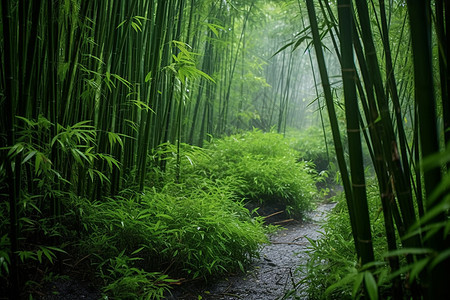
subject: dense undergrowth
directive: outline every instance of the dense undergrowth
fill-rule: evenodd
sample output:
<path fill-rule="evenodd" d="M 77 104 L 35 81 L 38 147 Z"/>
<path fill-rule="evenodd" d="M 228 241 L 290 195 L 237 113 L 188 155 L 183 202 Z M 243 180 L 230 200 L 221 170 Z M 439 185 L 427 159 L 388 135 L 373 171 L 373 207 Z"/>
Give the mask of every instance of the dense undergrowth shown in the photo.
<path fill-rule="evenodd" d="M 183 284 L 186 280 L 209 280 L 228 272 L 245 269 L 246 265 L 258 255 L 259 245 L 267 242 L 266 233 L 268 229 L 263 222 L 263 217 L 258 215 L 258 209 L 248 210 L 249 203 L 259 206 L 278 204 L 292 216 L 301 217 L 305 211 L 311 209 L 318 194 L 316 183 L 321 180 L 312 163 L 302 160 L 298 151 L 291 148 L 292 140 L 275 133 L 265 133 L 256 130 L 219 139 L 215 139 L 203 148 L 180 144 L 179 151 L 175 145 L 164 144 L 152 153 L 144 193 L 137 193 L 132 186 L 113 197 L 90 200 L 62 190 L 53 192 L 60 197 L 62 215 L 56 218 L 49 217 L 52 207 L 42 202 L 44 195 L 23 195 L 19 208 L 22 218 L 20 224 L 19 272 L 26 287 L 25 295 L 41 295 L 54 280 L 88 280 L 105 295 L 120 299 L 143 298 L 147 299 L 160 298 L 175 285 Z M 3 201 L 1 207 L 0 274 L 1 290 L 6 292 L 10 261 L 8 227 L 9 206 Z"/>
<path fill-rule="evenodd" d="M 291 147 L 300 153 L 300 158 L 306 161 L 310 161 L 314 163 L 315 167 L 318 172 L 336 172 L 336 155 L 330 134 L 327 134 L 324 138 L 324 133 L 321 127 L 312 126 L 300 132 L 295 131 L 287 133 L 287 136 L 292 138 L 291 141 Z M 325 142 L 325 138 L 326 136 L 326 144 Z"/>
<path fill-rule="evenodd" d="M 375 253 L 375 262 L 367 266 L 361 266 L 357 259 L 349 218 L 348 210 L 344 192 L 330 199 L 337 204 L 321 227 L 321 237 L 317 240 L 309 240 L 310 244 L 308 252 L 307 264 L 297 270 L 304 278 L 296 284 L 297 289 L 289 292 L 290 296 L 302 293 L 307 293 L 310 299 L 358 299 L 367 297 L 369 299 L 379 299 L 371 294 L 364 286 L 372 286 L 374 291 L 379 289 L 380 297 L 389 297 L 389 295 L 383 295 L 384 291 L 388 292 L 394 282 L 391 274 L 387 259 L 388 250 L 385 240 L 385 231 L 382 207 L 379 200 L 378 187 L 373 181 L 368 187 L 368 197 L 369 213 L 373 235 L 373 244 Z"/>
<path fill-rule="evenodd" d="M 342 193 L 334 198 L 337 203 L 335 207 L 322 227 L 321 238 L 315 241 L 310 240 L 310 248 L 308 252 L 309 258 L 307 264 L 304 268 L 299 270 L 306 275 L 303 286 L 311 299 L 353 299 L 361 294 L 361 284 L 364 277 L 364 272 L 358 264 L 351 230 L 348 211 L 344 193 Z M 370 216 L 372 223 L 373 237 L 376 259 L 382 262 L 382 256 L 387 250 L 385 243 L 383 239 L 385 233 L 383 217 L 376 185 L 368 185 L 368 199 Z"/>
<path fill-rule="evenodd" d="M 239 196 L 262 205 L 270 204 L 274 202 L 281 204 L 288 214 L 299 217 L 306 211 L 312 208 L 312 203 L 318 195 L 315 183 L 323 179 L 316 173 L 314 162 L 301 160 L 301 153 L 292 148 L 292 141 L 274 133 L 265 133 L 256 130 L 248 132 L 212 141 L 207 147 L 211 160 L 219 162 L 215 165 L 205 160 L 200 169 L 212 178 L 220 180 L 234 178 L 233 186 Z"/>

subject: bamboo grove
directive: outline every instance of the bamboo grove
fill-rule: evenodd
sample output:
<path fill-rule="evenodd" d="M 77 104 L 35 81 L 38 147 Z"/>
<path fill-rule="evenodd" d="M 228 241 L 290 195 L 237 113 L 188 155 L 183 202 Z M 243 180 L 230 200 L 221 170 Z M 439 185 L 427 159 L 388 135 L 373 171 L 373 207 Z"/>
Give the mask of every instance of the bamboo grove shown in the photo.
<path fill-rule="evenodd" d="M 297 116 L 292 113 L 296 97 L 289 91 L 291 79 L 283 75 L 286 67 L 292 75 L 294 63 L 300 62 L 291 55 L 283 54 L 283 68 L 267 62 L 278 46 L 273 45 L 261 55 L 252 55 L 251 50 L 260 47 L 247 33 L 255 29 L 254 20 L 264 20 L 260 3 L 249 1 L 150 0 L 111 1 L 1 1 L 1 92 L 0 109 L 1 187 L 2 203 L 8 207 L 9 217 L 1 226 L 8 229 L 2 239 L 2 246 L 10 249 L 4 253 L 8 259 L 13 294 L 17 294 L 19 282 L 17 272 L 18 252 L 25 253 L 21 226 L 30 219 L 23 213 L 26 205 L 35 205 L 37 210 L 52 219 L 55 225 L 68 209 L 65 199 L 85 198 L 99 200 L 126 192 L 141 194 L 146 186 L 151 186 L 154 170 L 165 171 L 165 159 L 154 159 L 156 153 L 164 152 L 170 144 L 176 145 L 176 154 L 180 163 L 180 144 L 187 143 L 200 146 L 212 136 L 218 136 L 256 127 L 268 130 L 276 126 L 280 133 L 296 122 Z M 299 73 L 290 77 L 298 79 Z"/>
<path fill-rule="evenodd" d="M 412 1 L 403 2 L 393 1 L 337 1 L 332 9 L 327 1 L 321 1 L 318 5 L 308 0 L 307 5 L 310 27 L 331 124 L 348 206 L 355 245 L 360 263 L 373 271 L 376 267 L 372 244 L 371 228 L 367 206 L 365 176 L 362 157 L 362 136 L 369 149 L 376 175 L 385 224 L 386 243 L 390 252 L 387 256 L 393 277 L 392 296 L 395 300 L 407 297 L 433 299 L 448 298 L 448 279 L 445 275 L 449 265 L 448 206 L 448 184 L 441 178 L 448 178 L 445 145 L 448 145 L 448 37 L 448 2 Z M 325 20 L 321 30 L 333 36 L 334 52 L 340 59 L 344 92 L 349 159 L 347 164 L 344 157 L 334 107 L 321 41 L 324 35 L 319 31 L 319 20 Z M 365 281 L 366 289 L 371 298 L 375 296 L 368 277 Z M 393 14 L 401 14 L 400 24 L 394 24 Z M 399 259 L 406 255 L 407 267 L 401 267 Z M 409 287 L 405 286 L 401 274 L 408 274 Z M 409 55 L 401 55 L 406 48 Z M 375 36 L 382 41 L 377 43 Z M 396 33 L 390 27 L 397 28 Z"/>
<path fill-rule="evenodd" d="M 372 282 L 378 279 L 377 266 L 384 263 L 374 255 L 370 220 L 368 215 L 364 151 L 368 151 L 378 185 L 389 253 L 384 257 L 391 271 L 392 298 L 399 299 L 412 295 L 416 298 L 443 299 L 448 296 L 446 271 L 450 266 L 448 211 L 449 206 L 448 181 L 450 125 L 448 53 L 449 1 L 350 1 L 164 0 L 65 0 L 2 0 L 0 32 L 0 191 L 2 204 L 8 207 L 9 218 L 0 224 L 9 231 L 1 237 L 0 245 L 9 249 L 8 268 L 12 293 L 21 289 L 16 267 L 23 244 L 21 229 L 29 219 L 22 213 L 28 205 L 33 205 L 56 224 L 68 209 L 65 198 L 98 200 L 132 194 L 139 200 L 166 167 L 165 154 L 177 157 L 177 181 L 180 176 L 183 143 L 201 146 L 209 139 L 255 128 L 284 134 L 290 128 L 303 128 L 313 123 L 322 127 L 326 143 L 332 139 L 346 197 L 358 262 L 366 273 L 366 293 L 373 296 Z M 309 116 L 317 111 L 321 119 Z"/>
<path fill-rule="evenodd" d="M 91 1 L 69 2 L 34 1 L 26 4 L 22 1 L 7 1 L 2 5 L 3 33 L 3 94 L 5 98 L 2 123 L 4 137 L 3 145 L 22 145 L 10 151 L 40 162 L 36 169 L 66 170 L 62 177 L 70 182 L 75 175 L 80 180 L 70 185 L 82 194 L 101 196 L 104 192 L 114 195 L 127 182 L 138 182 L 141 190 L 148 156 L 135 154 L 145 153 L 165 142 L 184 141 L 200 145 L 208 136 L 233 132 L 233 128 L 255 125 L 268 129 L 276 124 L 281 133 L 286 126 L 289 83 L 268 78 L 279 98 L 273 103 L 261 101 L 261 117 L 248 115 L 244 110 L 242 101 L 230 103 L 238 71 L 245 77 L 245 36 L 247 19 L 255 14 L 252 2 L 235 4 L 217 1 L 159 1 L 101 2 Z M 28 136 L 28 141 L 16 141 L 17 136 L 42 128 L 43 136 L 36 137 Z M 21 147 L 39 139 L 39 149 L 25 149 Z M 18 169 L 19 174 L 27 174 L 25 181 L 32 180 L 32 170 Z M 74 149 L 73 140 L 83 140 L 83 149 Z M 292 70 L 293 63 L 284 62 L 293 59 L 283 57 L 283 66 Z M 45 152 L 42 148 L 49 140 L 51 145 Z M 241 96 L 246 87 L 240 84 L 239 88 Z M 263 61 L 258 61 L 256 68 L 262 69 Z M 269 86 L 261 77 L 261 87 Z M 266 73 L 277 74 L 266 67 Z M 65 141 L 57 139 L 66 134 Z M 261 89 L 261 93 L 267 94 L 267 90 Z M 275 47 L 268 51 L 273 54 Z"/>

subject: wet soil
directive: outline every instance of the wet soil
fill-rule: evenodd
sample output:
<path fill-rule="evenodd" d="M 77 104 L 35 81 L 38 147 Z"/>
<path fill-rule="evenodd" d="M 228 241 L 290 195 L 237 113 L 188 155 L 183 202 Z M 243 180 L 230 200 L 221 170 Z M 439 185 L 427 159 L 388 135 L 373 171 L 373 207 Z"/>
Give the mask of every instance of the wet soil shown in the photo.
<path fill-rule="evenodd" d="M 81 299 L 88 300 L 95 300 L 102 299 L 101 294 L 95 286 L 88 282 L 79 280 L 69 279 L 60 279 L 60 280 L 53 281 L 51 285 L 47 286 L 47 295 L 42 297 L 41 299 L 46 300 L 77 300 Z"/>
<path fill-rule="evenodd" d="M 270 236 L 270 244 L 264 245 L 260 252 L 260 259 L 256 260 L 250 270 L 245 274 L 238 274 L 229 276 L 207 286 L 196 286 L 192 285 L 175 290 L 168 298 L 173 300 L 210 299 L 222 299 L 226 300 L 243 299 L 247 300 L 282 299 L 286 293 L 293 289 L 297 282 L 301 281 L 301 276 L 297 270 L 300 266 L 305 264 L 308 258 L 305 252 L 308 248 L 309 242 L 307 238 L 314 240 L 320 238 L 320 224 L 325 221 L 327 212 L 334 207 L 335 203 L 321 204 L 315 211 L 309 214 L 308 221 L 297 221 L 293 220 L 283 225 L 285 229 L 281 230 Z M 297 290 L 301 290 L 301 286 L 297 286 Z M 304 294 L 302 297 L 307 298 Z"/>

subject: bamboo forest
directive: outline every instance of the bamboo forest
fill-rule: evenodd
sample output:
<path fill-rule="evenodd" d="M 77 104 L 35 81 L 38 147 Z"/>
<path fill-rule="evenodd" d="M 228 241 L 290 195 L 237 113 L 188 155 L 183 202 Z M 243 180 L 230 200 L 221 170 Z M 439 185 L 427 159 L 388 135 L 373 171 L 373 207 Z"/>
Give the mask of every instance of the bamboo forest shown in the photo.
<path fill-rule="evenodd" d="M 449 43 L 450 1 L 444 0 L 0 0 L 0 299 L 263 299 L 450 299 L 450 156 Z"/>

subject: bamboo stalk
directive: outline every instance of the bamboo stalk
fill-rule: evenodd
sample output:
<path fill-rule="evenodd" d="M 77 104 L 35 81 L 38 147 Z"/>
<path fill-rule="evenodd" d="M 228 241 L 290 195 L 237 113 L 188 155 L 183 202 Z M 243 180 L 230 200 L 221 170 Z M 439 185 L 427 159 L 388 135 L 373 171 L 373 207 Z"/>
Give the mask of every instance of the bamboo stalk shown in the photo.
<path fill-rule="evenodd" d="M 383 155 L 390 171 L 393 175 L 394 183 L 404 224 L 408 227 L 415 223 L 416 219 L 412 197 L 410 181 L 410 176 L 406 176 L 402 167 L 396 140 L 390 115 L 387 99 L 383 90 L 382 80 L 378 64 L 374 42 L 370 24 L 370 20 L 368 12 L 367 3 L 361 2 L 356 3 L 359 19 L 361 26 L 362 39 L 365 49 L 369 80 L 373 85 L 380 114 L 381 120 L 378 125 L 381 134 Z M 420 241 L 415 237 L 406 241 L 407 245 L 416 246 L 420 245 Z"/>
<path fill-rule="evenodd" d="M 368 210 L 365 180 L 361 141 L 359 123 L 359 109 L 357 99 L 355 82 L 356 72 L 353 59 L 352 24 L 352 18 L 351 0 L 338 0 L 338 7 L 339 24 L 341 55 L 341 64 L 344 92 L 345 108 L 349 149 L 352 189 L 354 213 L 356 215 L 357 237 L 359 245 L 360 255 L 363 265 L 374 260 L 370 222 Z"/>
<path fill-rule="evenodd" d="M 358 240 L 358 228 L 356 222 L 356 218 L 353 201 L 353 193 L 344 156 L 344 153 L 335 110 L 329 81 L 326 68 L 322 47 L 320 39 L 314 5 L 312 0 L 307 0 L 306 3 L 312 32 L 315 51 L 324 93 L 334 142 L 339 168 L 343 182 L 344 189 L 346 196 L 352 230 L 356 251 L 360 257 L 361 254 L 360 244 Z"/>
<path fill-rule="evenodd" d="M 2 23 L 3 33 L 4 49 L 3 49 L 5 80 L 4 92 L 5 94 L 5 100 L 4 104 L 5 108 L 4 116 L 6 119 L 7 146 L 13 146 L 15 143 L 15 123 L 13 117 L 13 107 L 15 100 L 12 88 L 14 83 L 12 65 L 16 60 L 12 55 L 11 47 L 13 44 L 11 34 L 12 17 L 10 8 L 7 0 L 2 0 L 2 8 L 1 6 L 3 25 Z M 9 231 L 11 257 L 10 278 L 11 286 L 9 292 L 11 299 L 20 294 L 19 277 L 17 263 L 18 265 L 18 258 L 17 254 L 19 237 L 18 232 L 18 222 L 17 207 L 18 201 L 17 178 L 20 174 L 15 173 L 12 167 L 12 163 L 8 158 L 4 150 L 2 150 L 2 157 L 3 163 L 6 168 L 9 200 L 9 211 L 10 233 Z"/>
<path fill-rule="evenodd" d="M 434 91 L 432 63 L 431 40 L 431 6 L 430 1 L 407 1 L 410 20 L 414 67 L 415 100 L 418 106 L 419 128 L 420 147 L 422 155 L 422 159 L 439 151 L 439 141 L 436 126 L 437 122 L 436 115 L 436 107 Z M 426 280 L 427 284 L 426 299 L 444 299 L 450 297 L 450 291 L 447 287 L 447 281 L 445 273 L 450 265 L 450 259 L 447 259 L 428 272 Z M 432 210 L 439 202 L 431 200 L 430 196 L 441 180 L 441 173 L 439 167 L 435 167 L 423 172 L 425 191 L 427 196 L 426 207 L 427 211 Z M 427 240 L 426 244 L 430 247 L 439 251 L 443 251 L 450 246 L 450 237 L 443 238 L 443 232 L 440 231 Z M 432 223 L 438 223 L 446 220 L 446 214 L 442 212 L 430 221 Z"/>

